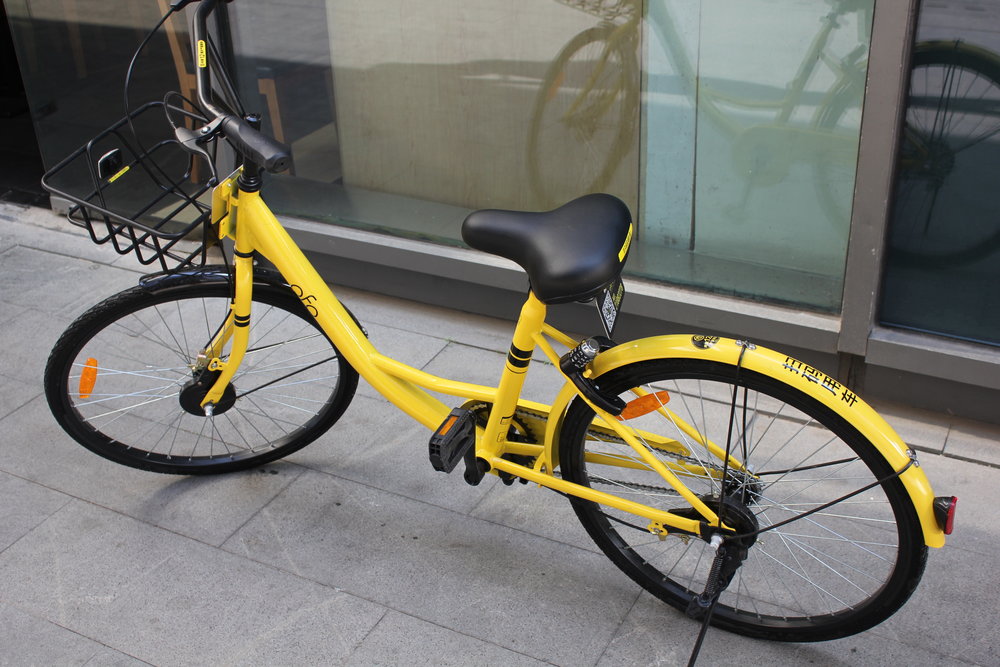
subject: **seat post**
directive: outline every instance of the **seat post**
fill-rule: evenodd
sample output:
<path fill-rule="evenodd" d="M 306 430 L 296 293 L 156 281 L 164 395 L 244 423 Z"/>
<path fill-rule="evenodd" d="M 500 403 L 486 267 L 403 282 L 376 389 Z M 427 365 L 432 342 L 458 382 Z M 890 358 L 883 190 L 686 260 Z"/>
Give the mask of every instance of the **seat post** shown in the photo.
<path fill-rule="evenodd" d="M 530 292 L 521 310 L 498 388 L 497 395 L 483 438 L 477 447 L 477 456 L 487 459 L 499 454 L 513 418 L 534 349 L 536 338 L 544 326 L 547 307 Z"/>

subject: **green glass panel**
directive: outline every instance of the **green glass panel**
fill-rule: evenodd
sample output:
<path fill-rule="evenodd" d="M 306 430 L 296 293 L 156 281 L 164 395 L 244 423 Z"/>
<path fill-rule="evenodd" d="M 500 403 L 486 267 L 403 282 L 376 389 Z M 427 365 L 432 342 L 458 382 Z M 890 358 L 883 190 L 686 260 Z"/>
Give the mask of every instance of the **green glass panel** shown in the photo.
<path fill-rule="evenodd" d="M 653 0 L 648 3 L 645 48 L 647 64 L 644 99 L 641 261 L 637 267 L 644 275 L 717 291 L 835 311 L 839 310 L 854 185 L 872 2 L 800 2 L 796 0 L 719 0 L 697 3 L 675 0 Z"/>
<path fill-rule="evenodd" d="M 460 224 L 469 211 L 484 207 L 543 210 L 596 190 L 618 194 L 636 210 L 638 156 L 638 60 L 635 40 L 626 64 L 615 62 L 613 81 L 628 73 L 631 98 L 601 80 L 588 87 L 589 73 L 602 62 L 601 47 L 577 49 L 579 37 L 602 25 L 606 13 L 592 2 L 487 1 L 445 0 L 420 4 L 408 0 L 334 1 L 300 0 L 287 3 L 245 3 L 231 10 L 243 97 L 255 98 L 268 119 L 266 125 L 293 147 L 296 167 L 293 175 L 271 179 L 269 198 L 278 212 L 446 243 L 460 243 Z M 614 165 L 607 167 L 609 150 L 615 152 Z"/>

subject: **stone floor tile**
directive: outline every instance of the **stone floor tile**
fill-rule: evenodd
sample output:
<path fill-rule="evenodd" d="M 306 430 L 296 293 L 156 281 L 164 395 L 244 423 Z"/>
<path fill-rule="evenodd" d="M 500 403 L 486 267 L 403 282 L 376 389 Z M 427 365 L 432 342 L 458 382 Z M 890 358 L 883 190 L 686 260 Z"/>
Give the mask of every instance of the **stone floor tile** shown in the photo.
<path fill-rule="evenodd" d="M 43 398 L 39 397 L 0 422 L 0 469 L 70 495 L 96 503 L 133 517 L 177 532 L 210 544 L 220 544 L 303 471 L 299 466 L 278 462 L 250 471 L 221 476 L 191 477 L 146 472 L 108 461 L 78 444 L 63 432 L 50 414 Z"/>
<path fill-rule="evenodd" d="M 340 420 L 323 436 L 305 448 L 288 457 L 288 461 L 412 499 L 465 513 L 471 510 L 498 480 L 490 475 L 477 487 L 471 487 L 461 478 L 464 468 L 461 463 L 450 475 L 433 470 L 429 460 L 428 451 L 430 431 L 384 401 L 358 395 Z"/>
<path fill-rule="evenodd" d="M 890 639 L 876 629 L 847 638 L 819 643 L 783 643 L 748 638 L 710 627 L 702 644 L 697 661 L 698 667 L 727 666 L 736 664 L 797 666 L 802 665 L 911 665 L 923 667 L 965 664 L 936 652 L 911 646 L 909 641 Z M 610 667 L 614 665 L 686 665 L 695 646 L 700 625 L 679 612 L 644 593 L 629 614 L 619 631 L 598 663 L 598 667 Z"/>
<path fill-rule="evenodd" d="M 416 667 L 466 667 L 470 665 L 539 666 L 547 664 L 510 650 L 398 612 L 389 612 L 351 656 L 346 665 L 350 667 L 368 667 L 372 665 Z"/>
<path fill-rule="evenodd" d="M 967 460 L 995 465 L 1000 465 L 1000 427 L 968 420 L 955 420 L 947 438 L 944 450 L 944 454 Z"/>
<path fill-rule="evenodd" d="M 0 601 L 0 646 L 4 647 L 0 653 L 0 666 L 29 665 L 50 665 L 71 666 L 100 665 L 110 667 L 121 667 L 145 665 L 142 661 L 105 646 L 98 642 L 39 617 L 24 612 Z"/>
<path fill-rule="evenodd" d="M 4 601 L 110 648 L 153 664 L 329 664 L 344 660 L 386 613 L 383 607 L 336 590 L 236 556 L 93 505 L 76 500 L 0 555 L 0 580 L 4 580 Z"/>
<path fill-rule="evenodd" d="M 42 394 L 43 390 L 40 372 L 37 368 L 25 363 L 15 363 L 9 365 L 0 372 L 0 420 L 22 407 Z M 13 355 L 9 358 L 23 362 L 27 357 Z"/>
<path fill-rule="evenodd" d="M 335 292 L 365 326 L 378 324 L 420 334 L 431 332 L 449 341 L 496 350 L 505 350 L 509 347 L 514 325 L 512 321 L 472 314 L 414 302 L 409 300 L 375 294 L 345 287 L 335 287 Z M 511 318 L 516 317 L 517 313 L 512 313 Z"/>
<path fill-rule="evenodd" d="M 340 478 L 307 472 L 223 546 L 230 551 L 342 589 L 419 618 L 539 659 L 562 664 L 585 664 L 595 662 L 639 592 L 634 584 L 597 554 L 387 494 Z"/>
<path fill-rule="evenodd" d="M 420 369 L 435 357 L 447 344 L 446 340 L 424 334 L 419 334 L 379 324 L 364 324 L 370 339 L 380 353 L 410 366 Z M 381 399 L 382 397 L 363 377 L 359 383 L 358 394 Z"/>
<path fill-rule="evenodd" d="M 3 518 L 0 522 L 0 552 L 29 532 L 62 507 L 72 500 L 69 496 L 8 474 L 0 472 L 0 496 L 3 506 Z"/>
<path fill-rule="evenodd" d="M 36 249 L 20 246 L 7 251 L 4 255 L 4 267 L 0 274 L 0 290 L 5 301 L 38 310 L 52 316 L 50 326 L 61 332 L 79 314 L 102 299 L 137 283 L 138 274 L 104 265 Z"/>
<path fill-rule="evenodd" d="M 913 408 L 896 404 L 873 402 L 873 406 L 903 439 L 909 445 L 920 451 L 942 452 L 948 434 L 949 424 L 941 422 L 941 416 Z"/>
<path fill-rule="evenodd" d="M 991 553 L 986 555 L 962 548 L 951 548 L 947 545 L 939 550 L 930 550 L 927 568 L 916 590 L 904 608 L 874 631 L 897 642 L 925 652 L 928 656 L 941 655 L 950 659 L 978 665 L 995 665 L 1000 654 L 1000 634 L 995 630 L 998 606 L 994 581 L 995 573 L 1000 571 L 1000 556 L 996 551 L 995 537 Z M 967 523 L 961 527 L 962 532 L 987 530 Z M 943 620 L 942 615 L 953 615 L 949 620 Z"/>

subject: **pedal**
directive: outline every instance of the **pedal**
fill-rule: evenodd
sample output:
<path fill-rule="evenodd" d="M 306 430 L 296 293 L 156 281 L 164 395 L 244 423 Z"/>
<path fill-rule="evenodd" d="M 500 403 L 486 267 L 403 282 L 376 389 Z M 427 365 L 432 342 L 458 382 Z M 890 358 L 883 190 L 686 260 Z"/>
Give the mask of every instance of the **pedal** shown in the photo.
<path fill-rule="evenodd" d="M 434 470 L 450 473 L 470 449 L 474 447 L 476 431 L 476 417 L 472 411 L 456 407 L 446 418 L 431 437 L 429 444 L 429 458 Z"/>

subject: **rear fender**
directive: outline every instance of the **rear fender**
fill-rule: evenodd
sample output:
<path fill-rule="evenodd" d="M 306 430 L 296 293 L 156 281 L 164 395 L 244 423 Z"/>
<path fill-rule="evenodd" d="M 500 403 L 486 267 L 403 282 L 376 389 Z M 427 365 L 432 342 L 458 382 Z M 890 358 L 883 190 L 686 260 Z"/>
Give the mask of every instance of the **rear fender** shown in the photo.
<path fill-rule="evenodd" d="M 933 507 L 934 497 L 929 480 L 916 462 L 915 454 L 892 428 L 866 403 L 852 391 L 834 378 L 811 366 L 784 354 L 743 341 L 711 336 L 679 334 L 646 338 L 621 344 L 598 355 L 591 364 L 593 376 L 597 377 L 631 363 L 664 358 L 702 359 L 741 366 L 793 386 L 826 406 L 846 420 L 876 447 L 893 470 L 904 470 L 900 478 L 916 509 L 926 544 L 932 547 L 942 547 L 945 541 L 944 534 L 935 517 Z M 558 465 L 558 436 L 563 418 L 575 393 L 569 385 L 559 394 L 550 414 L 559 418 L 551 419 L 546 435 L 546 451 L 542 460 L 554 468 Z"/>

